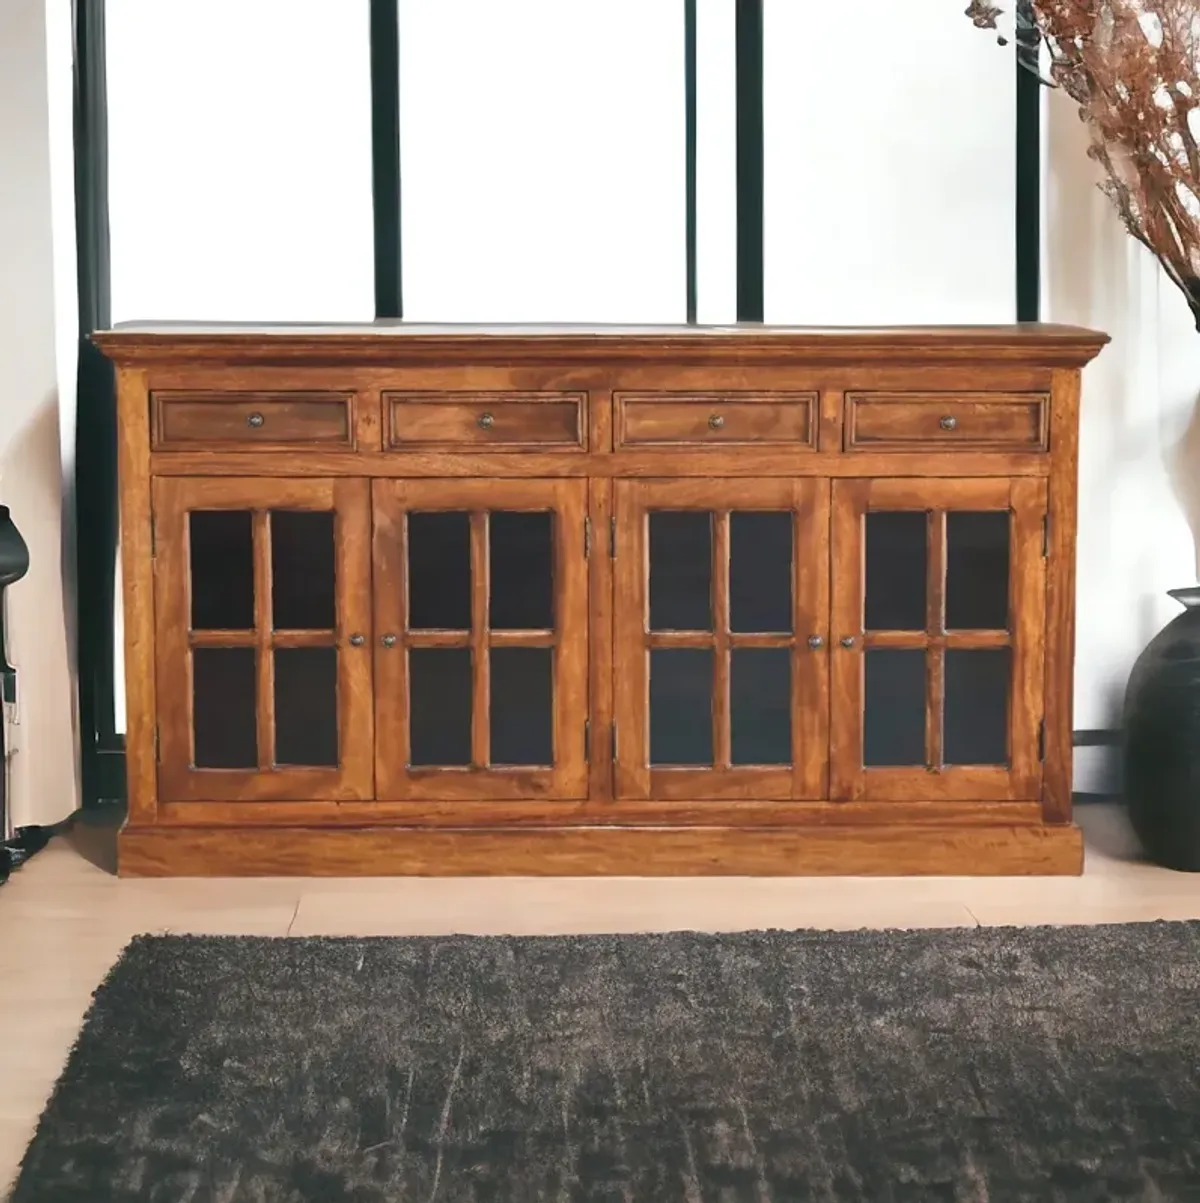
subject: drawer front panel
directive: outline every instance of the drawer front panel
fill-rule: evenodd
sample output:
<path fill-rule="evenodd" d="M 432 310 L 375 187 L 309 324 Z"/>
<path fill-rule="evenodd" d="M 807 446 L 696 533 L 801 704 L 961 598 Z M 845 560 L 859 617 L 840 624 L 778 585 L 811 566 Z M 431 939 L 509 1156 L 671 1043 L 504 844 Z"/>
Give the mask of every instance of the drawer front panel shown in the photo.
<path fill-rule="evenodd" d="M 206 448 L 240 450 L 286 449 L 305 444 L 317 444 L 328 449 L 354 449 L 353 398 L 350 394 L 320 393 L 182 392 L 156 392 L 152 393 L 153 447 L 157 450 L 193 450 Z"/>
<path fill-rule="evenodd" d="M 1001 394 L 960 394 L 849 393 L 846 397 L 845 448 L 851 451 L 985 450 L 1035 452 L 1048 449 L 1048 398 L 1041 395 Z"/>
<path fill-rule="evenodd" d="M 392 450 L 423 449 L 507 450 L 551 446 L 561 450 L 583 450 L 586 446 L 586 395 L 581 393 L 551 394 L 406 394 L 384 392 L 384 403 L 388 418 L 388 445 Z"/>
<path fill-rule="evenodd" d="M 668 445 L 788 444 L 798 449 L 815 449 L 815 394 L 734 394 L 726 393 L 677 395 L 618 393 L 617 447 Z"/>

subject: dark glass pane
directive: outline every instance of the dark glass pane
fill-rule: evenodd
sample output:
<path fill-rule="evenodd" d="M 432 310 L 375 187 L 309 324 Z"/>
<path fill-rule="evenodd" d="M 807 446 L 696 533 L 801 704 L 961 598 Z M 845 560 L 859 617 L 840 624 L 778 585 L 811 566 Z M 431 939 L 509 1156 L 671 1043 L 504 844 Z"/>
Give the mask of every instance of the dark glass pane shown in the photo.
<path fill-rule="evenodd" d="M 919 649 L 870 649 L 864 653 L 864 764 L 868 766 L 916 766 L 926 764 L 925 744 L 926 653 Z"/>
<path fill-rule="evenodd" d="M 248 648 L 197 648 L 192 651 L 194 763 L 197 768 L 257 768 L 256 650 Z"/>
<path fill-rule="evenodd" d="M 991 649 L 947 649 L 945 653 L 943 760 L 945 764 L 1005 765 L 1009 764 L 1008 741 L 1008 708 L 1012 650 L 1006 647 Z"/>
<path fill-rule="evenodd" d="M 711 630 L 712 515 L 705 511 L 656 511 L 649 514 L 650 630 Z"/>
<path fill-rule="evenodd" d="M 927 518 L 926 512 L 901 512 L 877 511 L 866 514 L 865 601 L 865 628 L 869 630 L 926 630 Z"/>
<path fill-rule="evenodd" d="M 274 653 L 275 736 L 275 762 L 279 765 L 318 766 L 335 767 L 339 764 L 337 718 L 337 650 L 332 647 L 276 649 Z"/>
<path fill-rule="evenodd" d="M 553 586 L 553 515 L 549 512 L 521 512 L 495 511 L 489 515 L 490 628 L 501 630 L 551 629 L 554 625 Z"/>
<path fill-rule="evenodd" d="M 335 594 L 336 575 L 334 538 L 335 518 L 333 511 L 271 511 L 272 592 L 273 624 L 276 630 L 332 630 L 336 627 Z"/>
<path fill-rule="evenodd" d="M 493 765 L 549 765 L 553 763 L 552 648 L 493 648 L 490 653 L 490 760 Z"/>
<path fill-rule="evenodd" d="M 712 723 L 713 654 L 711 649 L 652 649 L 650 653 L 650 761 L 657 765 L 711 765 L 713 761 Z"/>
<path fill-rule="evenodd" d="M 471 721 L 472 679 L 471 650 L 466 648 L 436 649 L 410 649 L 409 655 L 410 735 L 410 763 L 415 766 L 466 766 L 471 762 Z"/>
<path fill-rule="evenodd" d="M 792 514 L 788 512 L 735 512 L 730 515 L 730 630 L 737 632 L 792 632 Z"/>
<path fill-rule="evenodd" d="M 194 511 L 189 515 L 190 539 L 191 626 L 193 630 L 249 630 L 255 628 L 252 514 L 248 511 Z"/>
<path fill-rule="evenodd" d="M 731 735 L 731 762 L 736 765 L 786 765 L 792 762 L 791 729 L 791 651 L 787 648 L 733 649 L 731 653 L 730 683 Z"/>
<path fill-rule="evenodd" d="M 972 512 L 952 512 L 947 513 L 946 629 L 1007 630 L 1010 544 L 1010 515 L 1008 511 Z"/>
<path fill-rule="evenodd" d="M 463 512 L 416 512 L 408 514 L 408 555 L 409 629 L 429 629 L 470 630 L 471 623 L 470 515 Z"/>

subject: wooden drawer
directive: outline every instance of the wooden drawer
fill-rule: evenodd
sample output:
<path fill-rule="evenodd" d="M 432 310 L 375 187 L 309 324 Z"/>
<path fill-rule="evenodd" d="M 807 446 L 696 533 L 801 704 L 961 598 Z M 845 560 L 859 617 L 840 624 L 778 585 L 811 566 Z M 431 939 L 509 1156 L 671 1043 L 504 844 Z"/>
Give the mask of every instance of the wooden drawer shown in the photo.
<path fill-rule="evenodd" d="M 271 393 L 245 392 L 156 391 L 151 394 L 152 444 L 155 450 L 258 450 L 291 449 L 298 445 L 315 444 L 328 449 L 354 449 L 353 394 L 306 392 Z"/>
<path fill-rule="evenodd" d="M 787 444 L 796 449 L 814 449 L 816 444 L 816 393 L 757 393 L 715 392 L 711 394 L 617 393 L 616 440 L 617 448 L 665 444 L 700 446 Z"/>
<path fill-rule="evenodd" d="M 954 393 L 847 393 L 845 415 L 845 448 L 849 451 L 991 451 L 1036 452 L 1048 450 L 1048 397 L 1032 394 Z"/>
<path fill-rule="evenodd" d="M 388 446 L 394 450 L 438 449 L 472 451 L 502 451 L 547 447 L 563 450 L 583 450 L 586 446 L 586 393 L 464 393 L 416 394 L 384 392 L 383 396 L 388 425 Z"/>

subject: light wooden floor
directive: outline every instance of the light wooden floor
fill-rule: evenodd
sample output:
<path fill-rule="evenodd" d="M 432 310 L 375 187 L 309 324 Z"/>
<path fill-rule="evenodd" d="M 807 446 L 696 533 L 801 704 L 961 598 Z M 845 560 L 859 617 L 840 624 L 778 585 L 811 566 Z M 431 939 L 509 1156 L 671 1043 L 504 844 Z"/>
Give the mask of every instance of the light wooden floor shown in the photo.
<path fill-rule="evenodd" d="M 1127 922 L 1200 917 L 1200 876 L 1169 872 L 1138 862 L 1121 811 L 1113 805 L 1090 804 L 1077 811 L 1088 840 L 1087 866 L 1082 878 L 747 879 L 319 879 L 119 880 L 110 874 L 112 834 L 108 828 L 80 828 L 52 843 L 0 889 L 0 1196 L 7 1187 L 77 1031 L 92 993 L 131 936 L 143 932 L 285 935 L 524 934 L 785 928 L 923 927 Z"/>

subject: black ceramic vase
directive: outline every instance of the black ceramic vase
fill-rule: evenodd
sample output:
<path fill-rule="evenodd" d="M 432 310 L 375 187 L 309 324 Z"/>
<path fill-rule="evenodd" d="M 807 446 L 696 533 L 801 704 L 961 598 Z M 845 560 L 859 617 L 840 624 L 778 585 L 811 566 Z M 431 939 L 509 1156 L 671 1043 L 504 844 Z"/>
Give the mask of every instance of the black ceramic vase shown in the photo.
<path fill-rule="evenodd" d="M 1147 855 L 1155 862 L 1171 869 L 1200 872 L 1200 586 L 1168 591 L 1186 608 L 1153 638 L 1135 662 L 1126 690 L 1123 721 L 1124 791 L 1131 823 Z"/>

